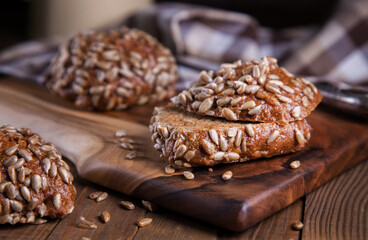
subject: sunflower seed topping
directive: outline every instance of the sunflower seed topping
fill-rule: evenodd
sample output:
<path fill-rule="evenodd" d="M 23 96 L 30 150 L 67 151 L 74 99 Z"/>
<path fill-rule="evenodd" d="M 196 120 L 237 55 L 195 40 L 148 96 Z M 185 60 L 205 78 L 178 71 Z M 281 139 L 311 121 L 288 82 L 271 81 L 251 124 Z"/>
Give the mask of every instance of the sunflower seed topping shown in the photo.
<path fill-rule="evenodd" d="M 253 128 L 250 124 L 246 124 L 248 125 L 245 125 L 245 130 L 247 134 L 249 137 L 253 137 L 255 134 Z"/>
<path fill-rule="evenodd" d="M 293 108 L 292 113 L 291 112 L 292 117 L 296 118 L 300 118 L 301 111 L 301 107 L 299 106 L 297 106 Z"/>
<path fill-rule="evenodd" d="M 217 152 L 213 155 L 213 159 L 216 161 L 220 161 L 223 160 L 225 152 Z"/>
<path fill-rule="evenodd" d="M 212 141 L 217 145 L 219 145 L 219 140 L 218 135 L 216 131 L 217 130 L 211 129 L 209 131 L 209 135 Z"/>
<path fill-rule="evenodd" d="M 209 110 L 210 110 L 213 104 L 214 100 L 214 98 L 212 97 L 205 99 L 199 107 L 199 112 L 201 113 L 205 113 Z"/>
<path fill-rule="evenodd" d="M 249 100 L 251 101 L 248 101 L 244 103 L 240 106 L 239 110 L 246 110 L 254 108 L 256 105 L 256 104 L 253 100 Z"/>
<path fill-rule="evenodd" d="M 34 174 L 31 179 L 31 182 L 33 190 L 37 193 L 38 193 L 42 186 L 41 183 L 41 178 L 38 174 Z"/>
<path fill-rule="evenodd" d="M 223 116 L 228 120 L 233 120 L 233 121 L 237 120 L 237 116 L 231 109 L 227 108 L 223 108 L 222 113 Z"/>
<path fill-rule="evenodd" d="M 177 159 L 183 156 L 187 149 L 188 148 L 184 145 L 180 145 L 177 149 L 175 153 L 174 159 Z"/>
<path fill-rule="evenodd" d="M 267 144 L 269 144 L 276 140 L 280 133 L 278 130 L 274 130 L 270 135 L 267 141 Z"/>
<path fill-rule="evenodd" d="M 9 156 L 13 155 L 17 150 L 19 145 L 17 144 L 14 145 L 6 149 L 5 152 L 6 155 Z"/>
<path fill-rule="evenodd" d="M 255 107 L 248 111 L 248 114 L 251 115 L 256 115 L 261 111 L 262 105 L 257 105 L 259 106 Z"/>
<path fill-rule="evenodd" d="M 210 155 L 214 154 L 215 152 L 215 147 L 212 143 L 205 139 L 202 139 L 201 144 L 204 150 Z"/>
<path fill-rule="evenodd" d="M 21 192 L 22 196 L 27 202 L 31 201 L 31 195 L 29 190 L 28 187 L 24 186 L 21 187 Z"/>
<path fill-rule="evenodd" d="M 27 162 L 29 162 L 33 160 L 33 158 L 31 154 L 32 153 L 30 153 L 25 149 L 19 149 L 18 151 L 19 155 L 23 157 Z"/>
<path fill-rule="evenodd" d="M 295 129 L 295 135 L 298 143 L 301 145 L 305 144 L 306 140 L 303 135 L 301 131 L 299 129 Z"/>

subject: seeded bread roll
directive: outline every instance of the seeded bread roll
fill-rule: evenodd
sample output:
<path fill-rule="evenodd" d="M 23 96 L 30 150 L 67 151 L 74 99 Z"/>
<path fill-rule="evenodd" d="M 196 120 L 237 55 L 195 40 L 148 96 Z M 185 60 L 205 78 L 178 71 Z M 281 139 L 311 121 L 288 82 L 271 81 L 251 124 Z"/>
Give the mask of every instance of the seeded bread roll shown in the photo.
<path fill-rule="evenodd" d="M 0 224 L 11 223 L 9 224 L 24 223 L 42 223 L 46 221 L 42 217 L 60 218 L 64 217 L 72 212 L 74 207 L 74 201 L 76 194 L 76 190 L 72 183 L 73 177 L 69 171 L 69 167 L 62 159 L 61 155 L 53 145 L 45 142 L 40 136 L 25 128 L 17 129 L 11 126 L 7 125 L 0 127 Z"/>
<path fill-rule="evenodd" d="M 280 124 L 286 124 L 293 121 L 302 119 L 309 115 L 312 110 L 320 103 L 322 97 L 318 90 L 312 83 L 305 79 L 300 77 L 296 77 L 285 69 L 277 65 L 277 59 L 270 57 L 263 57 L 261 62 L 254 60 L 251 62 L 246 62 L 238 61 L 232 64 L 222 64 L 216 73 L 209 71 L 202 71 L 199 80 L 193 83 L 189 89 L 183 91 L 177 96 L 172 98 L 172 102 L 187 111 L 194 112 L 199 114 L 220 117 L 231 121 L 272 122 L 276 122 Z"/>
<path fill-rule="evenodd" d="M 277 123 L 240 123 L 228 121 L 219 118 L 203 116 L 194 113 L 186 112 L 171 105 L 163 107 L 156 107 L 153 115 L 151 119 L 150 129 L 155 149 L 162 151 L 162 156 L 168 159 L 169 162 L 175 166 L 185 167 L 198 166 L 210 166 L 222 163 L 242 162 L 263 157 L 270 157 L 297 151 L 302 149 L 310 137 L 311 128 L 305 120 L 297 120 L 286 125 L 281 125 Z"/>
<path fill-rule="evenodd" d="M 45 79 L 46 86 L 58 95 L 74 102 L 77 107 L 99 110 L 121 110 L 136 104 L 140 105 L 149 102 L 158 102 L 174 95 L 174 84 L 177 78 L 177 65 L 169 49 L 165 48 L 153 37 L 141 31 L 134 29 L 123 28 L 105 33 L 91 33 L 85 34 L 79 33 L 71 39 L 61 45 L 50 66 L 50 70 Z"/>

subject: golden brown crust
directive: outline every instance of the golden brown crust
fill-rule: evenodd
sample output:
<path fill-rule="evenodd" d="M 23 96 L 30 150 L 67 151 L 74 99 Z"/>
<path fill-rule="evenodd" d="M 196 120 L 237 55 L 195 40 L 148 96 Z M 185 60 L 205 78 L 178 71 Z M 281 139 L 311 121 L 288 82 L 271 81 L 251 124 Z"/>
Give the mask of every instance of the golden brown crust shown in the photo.
<path fill-rule="evenodd" d="M 264 57 L 261 61 L 243 62 L 239 61 L 232 64 L 224 64 L 218 69 L 216 73 L 203 71 L 201 72 L 199 80 L 193 83 L 189 89 L 182 92 L 177 96 L 172 99 L 173 103 L 189 112 L 194 112 L 200 114 L 224 118 L 228 120 L 235 121 L 268 122 L 276 122 L 280 124 L 286 124 L 293 121 L 302 119 L 309 115 L 314 108 L 320 103 L 322 97 L 319 91 L 312 83 L 305 79 L 296 77 L 285 69 L 277 66 L 277 60 L 271 57 Z"/>
<path fill-rule="evenodd" d="M 58 95 L 74 102 L 76 106 L 98 110 L 121 110 L 135 104 L 144 104 L 148 102 L 157 102 L 174 95 L 174 84 L 177 78 L 177 66 L 171 52 L 150 35 L 135 29 L 122 28 L 105 33 L 94 33 L 84 34 L 80 33 L 61 45 L 50 66 L 50 71 L 45 80 L 46 86 Z"/>
<path fill-rule="evenodd" d="M 0 171 L 1 175 L 0 190 L 0 224 L 9 223 L 14 224 L 18 222 L 25 223 L 32 223 L 39 221 L 37 218 L 46 216 L 54 218 L 64 217 L 72 212 L 74 205 L 74 201 L 76 194 L 76 190 L 72 183 L 73 177 L 69 171 L 69 167 L 62 159 L 61 155 L 53 145 L 45 142 L 40 136 L 25 128 L 17 129 L 11 126 L 8 125 L 0 127 Z"/>
<path fill-rule="evenodd" d="M 285 125 L 281 125 L 276 123 L 247 123 L 231 122 L 217 118 L 204 116 L 184 111 L 169 105 L 164 107 L 156 108 L 152 117 L 150 128 L 152 135 L 152 140 L 156 149 L 162 151 L 163 155 L 173 165 L 186 167 L 197 166 L 210 166 L 222 163 L 240 162 L 263 157 L 270 157 L 297 151 L 301 150 L 307 142 L 310 136 L 311 127 L 308 124 L 305 119 L 295 121 Z"/>

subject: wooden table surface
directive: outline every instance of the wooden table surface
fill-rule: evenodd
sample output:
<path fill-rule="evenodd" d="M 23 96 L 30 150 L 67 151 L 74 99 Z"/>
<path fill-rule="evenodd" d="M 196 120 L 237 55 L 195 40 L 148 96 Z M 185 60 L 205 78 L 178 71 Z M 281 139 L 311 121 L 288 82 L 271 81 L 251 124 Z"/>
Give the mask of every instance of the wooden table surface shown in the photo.
<path fill-rule="evenodd" d="M 79 177 L 74 167 L 70 163 L 75 179 L 74 183 L 78 192 L 73 213 L 61 220 L 52 220 L 42 225 L 33 225 L 19 224 L 14 226 L 8 225 L 0 225 L 0 239 L 81 239 L 85 237 L 92 239 L 205 239 L 355 239 L 368 239 L 368 161 L 365 161 L 348 171 L 274 215 L 242 233 L 235 233 L 161 209 L 154 212 L 147 212 L 142 206 L 139 200 L 130 198 L 122 194 L 88 182 Z M 138 122 L 147 123 L 147 114 L 138 107 L 125 112 L 118 112 L 106 113 L 113 117 L 123 117 L 127 114 L 134 115 Z M 82 229 L 77 227 L 77 222 L 81 215 L 97 224 L 98 228 L 94 230 Z M 110 196 L 99 204 L 87 197 L 94 191 L 106 191 Z M 135 223 L 143 217 L 150 217 L 154 221 L 148 226 L 139 229 Z M 118 204 L 123 200 L 132 201 L 137 207 L 133 210 L 126 210 Z M 102 223 L 98 217 L 104 211 L 108 211 L 111 215 L 111 220 L 107 223 Z M 293 230 L 291 224 L 298 220 L 304 223 L 304 228 L 300 231 Z M 0 81 L 9 81 L 1 78 Z M 33 83 L 30 87 L 35 87 Z"/>

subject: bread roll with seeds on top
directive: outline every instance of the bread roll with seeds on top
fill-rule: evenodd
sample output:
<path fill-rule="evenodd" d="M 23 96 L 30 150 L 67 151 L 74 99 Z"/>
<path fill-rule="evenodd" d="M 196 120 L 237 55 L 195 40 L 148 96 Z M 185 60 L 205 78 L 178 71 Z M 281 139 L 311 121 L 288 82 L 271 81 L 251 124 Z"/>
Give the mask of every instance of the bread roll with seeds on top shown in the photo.
<path fill-rule="evenodd" d="M 156 107 L 153 115 L 151 119 L 150 130 L 152 134 L 152 140 L 156 149 L 162 152 L 162 156 L 166 158 L 172 165 L 180 167 L 203 166 L 210 166 L 222 163 L 242 162 L 263 157 L 270 157 L 297 151 L 301 150 L 309 140 L 311 128 L 304 119 L 293 121 L 286 125 L 281 125 L 275 122 L 271 123 L 243 123 L 228 121 L 224 119 L 200 115 L 195 113 L 187 112 L 171 104 L 164 107 Z"/>
<path fill-rule="evenodd" d="M 9 125 L 5 125 L 0 128 L 0 216 L 0 224 L 32 223 L 39 224 L 46 222 L 42 217 L 59 218 L 65 217 L 73 211 L 76 190 L 72 183 L 73 177 L 69 170 L 69 166 L 63 161 L 61 156 L 57 149 L 50 143 L 45 143 L 41 137 L 25 127 L 18 129 Z"/>
<path fill-rule="evenodd" d="M 232 121 L 240 121 L 263 122 L 269 123 L 274 122 L 284 125 L 294 121 L 302 119 L 309 115 L 314 108 L 320 103 L 322 96 L 316 87 L 309 81 L 301 77 L 296 77 L 285 69 L 277 65 L 277 59 L 270 57 L 263 57 L 261 61 L 254 60 L 250 62 L 246 62 L 238 61 L 232 64 L 222 64 L 220 68 L 215 72 L 209 71 L 203 71 L 200 73 L 199 80 L 192 83 L 189 89 L 183 91 L 171 100 L 177 106 L 188 111 L 203 115 L 219 117 Z"/>
<path fill-rule="evenodd" d="M 169 49 L 165 48 L 154 38 L 148 34 L 138 30 L 125 28 L 99 33 L 79 33 L 61 45 L 50 66 L 50 70 L 45 79 L 45 84 L 52 92 L 73 102 L 77 107 L 98 110 L 121 110 L 133 105 L 138 105 L 160 101 L 172 97 L 175 91 L 174 84 L 178 77 L 176 62 Z"/>

